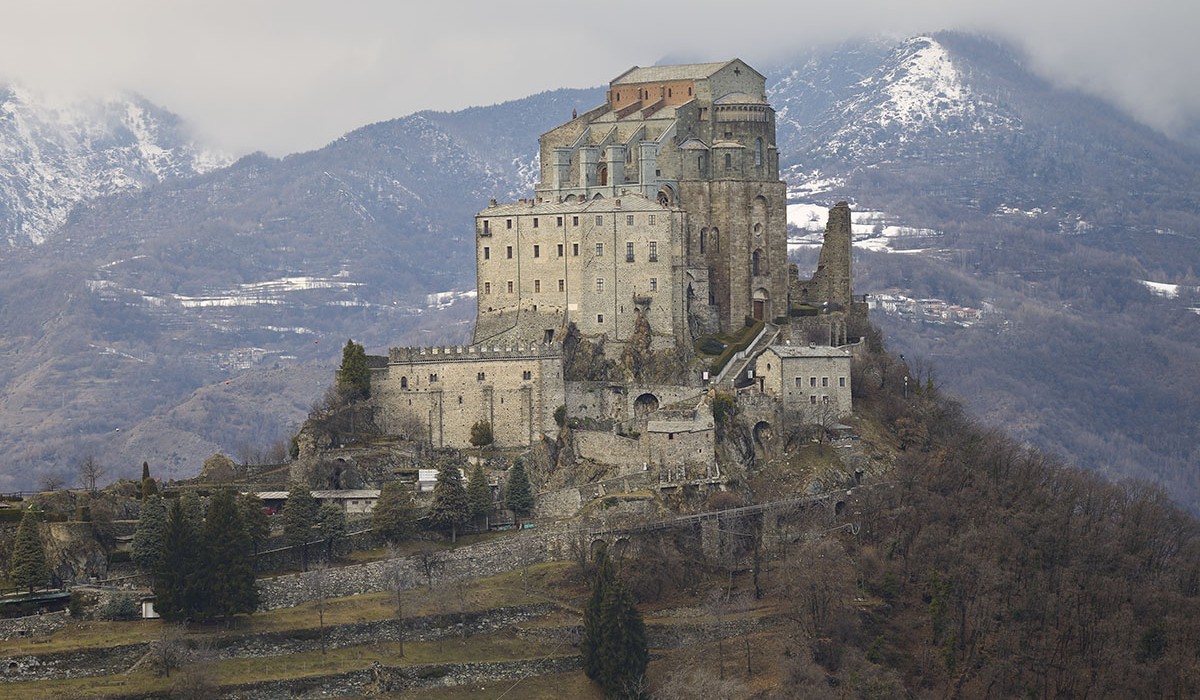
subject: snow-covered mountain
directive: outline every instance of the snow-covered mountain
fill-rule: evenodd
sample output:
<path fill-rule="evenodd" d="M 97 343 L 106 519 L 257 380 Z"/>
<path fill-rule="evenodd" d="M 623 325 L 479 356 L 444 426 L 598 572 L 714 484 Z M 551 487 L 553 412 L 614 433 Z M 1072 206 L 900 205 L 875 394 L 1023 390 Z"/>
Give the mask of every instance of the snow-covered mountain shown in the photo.
<path fill-rule="evenodd" d="M 10 246 L 43 242 L 66 221 L 74 205 L 98 197 L 136 190 L 168 179 L 193 176 L 228 164 L 231 158 L 194 142 L 179 117 L 135 95 L 124 94 L 61 106 L 52 105 L 20 86 L 0 84 L 0 239 Z"/>
<path fill-rule="evenodd" d="M 20 488 L 36 481 L 36 473 L 66 472 L 80 455 L 135 469 L 147 459 L 158 474 L 193 474 L 203 457 L 284 437 L 328 382 L 346 337 L 378 353 L 390 344 L 460 342 L 469 335 L 474 281 L 473 216 L 491 198 L 526 197 L 536 170 L 537 135 L 602 101 L 604 92 L 559 90 L 492 107 L 423 113 L 355 129 L 325 148 L 280 159 L 253 154 L 219 170 L 184 179 L 140 159 L 142 142 L 123 126 L 123 152 L 140 165 L 113 169 L 165 182 L 113 196 L 95 196 L 75 208 L 56 236 L 10 252 L 0 276 L 0 441 L 11 469 L 0 471 L 0 488 Z M 1000 322 L 964 330 L 899 325 L 883 317 L 893 347 L 912 356 L 937 354 L 938 380 L 972 398 L 972 409 L 1012 427 L 1019 438 L 1165 485 L 1200 510 L 1200 480 L 1181 478 L 1200 418 L 1200 156 L 1101 101 L 1054 87 L 1025 70 L 1011 50 L 977 36 L 936 34 L 903 40 L 873 39 L 808 53 L 774 67 L 763 66 L 776 118 L 783 174 L 795 196 L 816 210 L 845 198 L 858 210 L 880 212 L 869 222 L 855 222 L 903 255 L 876 255 L 856 248 L 856 289 L 993 309 Z M 1177 297 L 1153 296 L 1144 279 L 1179 290 Z M 186 169 L 203 170 L 206 162 L 197 150 Z M 63 189 L 69 170 L 45 176 Z"/>

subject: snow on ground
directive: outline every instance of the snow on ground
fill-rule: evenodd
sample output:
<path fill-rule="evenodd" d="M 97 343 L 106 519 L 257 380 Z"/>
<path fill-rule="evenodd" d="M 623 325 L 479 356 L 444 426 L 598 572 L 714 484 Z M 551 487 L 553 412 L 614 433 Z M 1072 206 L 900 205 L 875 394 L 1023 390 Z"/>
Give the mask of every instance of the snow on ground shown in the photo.
<path fill-rule="evenodd" d="M 1144 280 L 1139 280 L 1139 282 L 1148 288 L 1153 294 L 1170 299 L 1178 297 L 1180 290 L 1180 286 L 1175 284 L 1160 283 Z"/>
<path fill-rule="evenodd" d="M 855 247 L 878 252 L 922 253 L 925 249 L 893 249 L 892 243 L 896 238 L 913 237 L 927 238 L 942 236 L 940 232 L 934 230 L 902 225 L 883 212 L 866 210 L 851 209 L 851 226 Z M 790 225 L 799 229 L 804 233 L 789 239 L 789 251 L 804 246 L 820 246 L 828 217 L 828 206 L 804 202 L 794 202 L 787 205 L 787 218 Z"/>

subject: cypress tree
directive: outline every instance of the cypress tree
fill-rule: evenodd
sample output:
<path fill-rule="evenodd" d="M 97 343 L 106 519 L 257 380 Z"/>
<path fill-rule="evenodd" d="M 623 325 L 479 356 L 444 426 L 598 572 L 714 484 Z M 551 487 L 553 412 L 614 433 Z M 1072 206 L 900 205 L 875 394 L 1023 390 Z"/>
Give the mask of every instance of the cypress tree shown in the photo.
<path fill-rule="evenodd" d="M 13 585 L 18 589 L 27 589 L 31 593 L 38 587 L 45 586 L 49 578 L 49 570 L 40 530 L 40 513 L 32 508 L 25 511 L 18 527 L 11 558 L 11 577 Z"/>
<path fill-rule="evenodd" d="M 385 484 L 372 511 L 372 528 L 390 543 L 395 544 L 412 533 L 415 528 L 416 516 L 416 507 L 411 492 L 400 481 L 393 481 Z"/>
<path fill-rule="evenodd" d="M 197 608 L 197 597 L 202 592 L 198 588 L 200 568 L 198 533 L 195 529 L 183 506 L 182 499 L 176 499 L 171 506 L 168 516 L 162 556 L 154 579 L 155 609 L 166 621 L 183 621 L 192 616 Z"/>
<path fill-rule="evenodd" d="M 159 494 L 157 482 L 151 477 L 148 462 L 144 461 L 141 483 L 141 497 L 143 500 L 152 494 L 155 495 Z M 164 519 L 165 517 L 165 505 L 164 507 Z"/>
<path fill-rule="evenodd" d="M 604 550 L 597 554 L 597 571 L 590 597 L 584 611 L 583 665 L 587 676 L 598 683 L 609 697 L 639 698 L 640 683 L 648 664 L 649 658 L 644 623 L 633 602 L 631 595 L 618 578 Z"/>
<path fill-rule="evenodd" d="M 521 516 L 526 516 L 531 512 L 534 506 L 534 499 L 531 486 L 522 460 L 517 458 L 512 467 L 505 488 L 504 498 L 506 508 Z"/>
<path fill-rule="evenodd" d="M 343 355 L 342 362 L 337 373 L 337 386 L 340 396 L 347 402 L 368 398 L 370 394 L 370 370 L 364 347 L 349 338 L 343 349 Z"/>
<path fill-rule="evenodd" d="M 202 616 L 208 618 L 222 617 L 228 626 L 234 614 L 253 612 L 257 605 L 258 598 L 250 552 L 250 542 L 232 491 L 222 491 L 210 499 L 202 535 L 203 549 L 203 597 L 199 608 Z"/>
<path fill-rule="evenodd" d="M 481 465 L 477 463 L 470 472 L 466 487 L 470 516 L 477 517 L 489 515 L 494 510 L 490 485 Z"/>
<path fill-rule="evenodd" d="M 137 524 L 131 545 L 131 558 L 142 572 L 155 572 L 163 555 L 168 516 L 166 508 L 158 494 L 150 494 L 143 499 Z"/>
<path fill-rule="evenodd" d="M 303 567 L 307 571 L 307 546 L 314 538 L 314 530 L 319 505 L 307 487 L 295 482 L 289 491 L 288 498 L 282 512 L 284 538 L 289 545 L 301 547 Z"/>
<path fill-rule="evenodd" d="M 183 516 L 188 522 L 193 531 L 198 534 L 203 527 L 204 507 L 198 495 L 192 491 L 188 491 L 183 493 L 179 500 L 182 508 Z"/>
<path fill-rule="evenodd" d="M 342 540 L 346 537 L 347 529 L 347 522 L 345 512 L 341 507 L 333 503 L 326 503 L 319 507 L 316 518 L 317 530 L 325 545 L 325 557 L 327 561 L 331 560 Z"/>
<path fill-rule="evenodd" d="M 253 493 L 245 493 L 238 500 L 238 504 L 246 531 L 254 553 L 257 555 L 260 548 L 269 538 L 271 533 L 269 519 L 265 511 L 264 502 Z"/>
<path fill-rule="evenodd" d="M 445 462 L 439 470 L 434 489 L 432 506 L 430 512 L 431 519 L 435 526 L 450 528 L 452 535 L 452 542 L 456 541 L 457 528 L 468 519 L 470 513 L 466 492 L 459 467 L 451 462 Z"/>

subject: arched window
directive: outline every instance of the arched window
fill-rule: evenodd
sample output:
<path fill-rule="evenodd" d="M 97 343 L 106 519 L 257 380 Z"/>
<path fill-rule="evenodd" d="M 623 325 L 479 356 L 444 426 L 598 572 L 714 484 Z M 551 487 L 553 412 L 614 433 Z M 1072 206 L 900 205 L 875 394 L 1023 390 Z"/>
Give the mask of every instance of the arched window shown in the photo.
<path fill-rule="evenodd" d="M 761 137 L 756 139 L 755 144 L 754 163 L 756 167 L 761 167 L 763 163 L 763 141 Z"/>
<path fill-rule="evenodd" d="M 401 378 L 400 385 L 401 389 L 406 389 L 408 388 L 408 384 L 407 377 L 405 376 Z"/>
<path fill-rule="evenodd" d="M 760 276 L 760 262 L 761 254 L 760 250 L 755 249 L 752 254 L 752 276 Z"/>
<path fill-rule="evenodd" d="M 714 227 L 711 231 L 710 236 L 711 237 L 709 243 L 713 253 L 719 253 L 720 250 L 719 245 L 719 233 L 718 229 Z"/>
<path fill-rule="evenodd" d="M 731 154 L 727 153 L 724 156 L 724 162 L 725 170 L 727 171 L 731 170 L 731 165 L 732 159 Z"/>
<path fill-rule="evenodd" d="M 708 236 L 708 228 L 702 228 L 700 232 L 699 241 L 699 250 L 700 254 L 704 254 L 706 250 L 706 240 Z"/>

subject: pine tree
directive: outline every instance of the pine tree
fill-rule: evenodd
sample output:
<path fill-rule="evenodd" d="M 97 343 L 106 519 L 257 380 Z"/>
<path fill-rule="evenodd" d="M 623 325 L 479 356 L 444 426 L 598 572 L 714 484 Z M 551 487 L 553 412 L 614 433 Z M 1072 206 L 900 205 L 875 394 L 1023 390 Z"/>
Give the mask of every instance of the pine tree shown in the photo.
<path fill-rule="evenodd" d="M 138 521 L 131 545 L 131 559 L 142 572 L 155 572 L 163 555 L 168 516 L 166 506 L 157 494 L 149 494 L 142 502 Z"/>
<path fill-rule="evenodd" d="M 462 481 L 461 471 L 457 465 L 447 461 L 440 467 L 435 485 L 430 513 L 431 520 L 435 526 L 450 528 L 452 535 L 452 542 L 456 541 L 457 530 L 469 517 L 469 508 L 466 491 Z"/>
<path fill-rule="evenodd" d="M 228 626 L 234 614 L 253 612 L 259 602 L 250 552 L 250 543 L 233 492 L 223 491 L 211 497 L 202 533 L 203 555 L 202 598 L 198 607 L 202 617 L 211 618 L 222 617 Z"/>
<path fill-rule="evenodd" d="M 289 491 L 287 501 L 282 511 L 283 529 L 284 538 L 289 545 L 295 547 L 301 547 L 303 567 L 307 571 L 307 546 L 314 540 L 318 504 L 307 487 L 295 482 Z"/>
<path fill-rule="evenodd" d="M 265 511 L 265 507 L 262 500 L 253 493 L 245 493 L 238 500 L 238 505 L 253 551 L 257 555 L 260 548 L 270 537 L 271 532 L 269 519 Z"/>
<path fill-rule="evenodd" d="M 370 392 L 370 370 L 364 347 L 349 338 L 343 350 L 343 358 L 337 374 L 337 386 L 340 396 L 348 403 L 352 401 L 369 398 Z"/>
<path fill-rule="evenodd" d="M 532 512 L 535 503 L 530 482 L 522 460 L 517 458 L 510 471 L 504 494 L 505 507 L 512 511 L 519 516 L 526 516 Z"/>
<path fill-rule="evenodd" d="M 633 602 L 632 597 L 617 576 L 605 551 L 601 550 L 597 556 L 597 570 L 590 597 L 584 611 L 583 665 L 587 676 L 598 683 L 608 697 L 627 698 L 639 698 L 641 684 L 649 659 L 644 623 Z"/>
<path fill-rule="evenodd" d="M 466 486 L 469 510 L 472 517 L 479 517 L 489 515 L 493 509 L 491 487 L 481 465 L 477 463 L 470 472 Z"/>
<path fill-rule="evenodd" d="M 31 593 L 38 587 L 45 586 L 49 578 L 49 572 L 44 545 L 41 538 L 40 525 L 40 513 L 32 508 L 25 511 L 19 524 L 12 552 L 10 572 L 13 585 L 18 589 L 27 589 Z"/>
<path fill-rule="evenodd" d="M 199 535 L 186 512 L 182 497 L 172 503 L 168 516 L 162 556 L 154 579 L 155 609 L 166 621 L 182 621 L 191 617 L 197 609 L 196 602 L 201 564 L 198 539 Z"/>
<path fill-rule="evenodd" d="M 393 481 L 385 484 L 375 505 L 372 510 L 372 528 L 390 543 L 395 544 L 414 532 L 416 520 L 416 508 L 411 491 L 399 481 Z"/>

